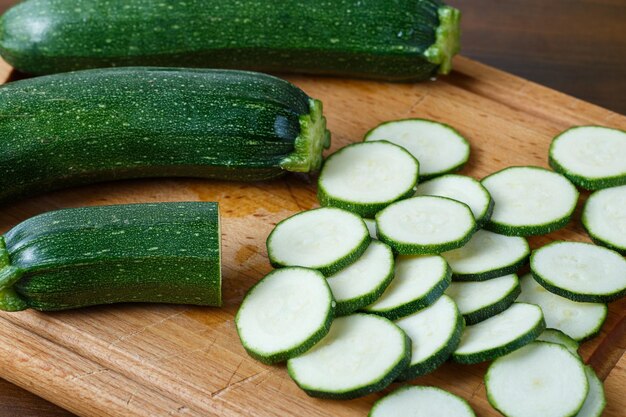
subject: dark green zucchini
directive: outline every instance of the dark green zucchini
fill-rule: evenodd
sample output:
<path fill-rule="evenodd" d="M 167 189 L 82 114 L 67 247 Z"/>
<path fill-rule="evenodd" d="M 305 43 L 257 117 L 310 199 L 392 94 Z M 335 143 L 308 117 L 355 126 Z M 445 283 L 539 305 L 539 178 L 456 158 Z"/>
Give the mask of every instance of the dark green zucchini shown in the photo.
<path fill-rule="evenodd" d="M 156 302 L 220 306 L 221 300 L 220 232 L 217 203 L 182 202 L 91 207 L 55 211 L 36 216 L 20 223 L 0 238 L 0 310 L 14 311 L 29 308 L 48 311 L 122 302 Z"/>
<path fill-rule="evenodd" d="M 326 0 L 322 2 L 299 0 L 244 0 L 234 1 L 212 0 L 27 0 L 8 10 L 0 21 L 0 55 L 12 65 L 22 71 L 35 74 L 44 74 L 89 68 L 117 66 L 174 66 L 252 69 L 269 71 L 329 74 L 391 80 L 425 80 L 437 73 L 449 73 L 452 58 L 459 50 L 459 11 L 445 5 L 439 0 Z"/>
<path fill-rule="evenodd" d="M 310 98 L 300 89 L 283 80 L 263 74 L 242 71 L 153 68 L 137 68 L 99 69 L 52 75 L 14 82 L 0 87 L 0 202 L 28 194 L 75 185 L 117 179 L 147 177 L 197 177 L 236 180 L 263 180 L 277 177 L 288 171 L 308 172 L 317 170 L 322 163 L 322 150 L 330 141 L 320 102 Z"/>

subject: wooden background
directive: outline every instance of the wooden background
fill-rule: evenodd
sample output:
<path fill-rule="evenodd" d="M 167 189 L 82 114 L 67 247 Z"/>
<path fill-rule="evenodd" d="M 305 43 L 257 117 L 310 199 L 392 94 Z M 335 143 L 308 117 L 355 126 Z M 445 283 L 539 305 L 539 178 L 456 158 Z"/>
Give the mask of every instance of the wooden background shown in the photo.
<path fill-rule="evenodd" d="M 490 0 L 450 1 L 463 10 L 464 54 L 609 108 L 626 114 L 626 24 L 626 2 L 622 0 L 555 0 L 548 2 L 537 0 L 518 2 Z M 11 416 L 66 416 L 71 414 L 5 381 L 0 381 L 0 417 Z M 0 10 L 16 1 L 0 0 Z M 593 356 L 604 354 L 601 350 Z"/>

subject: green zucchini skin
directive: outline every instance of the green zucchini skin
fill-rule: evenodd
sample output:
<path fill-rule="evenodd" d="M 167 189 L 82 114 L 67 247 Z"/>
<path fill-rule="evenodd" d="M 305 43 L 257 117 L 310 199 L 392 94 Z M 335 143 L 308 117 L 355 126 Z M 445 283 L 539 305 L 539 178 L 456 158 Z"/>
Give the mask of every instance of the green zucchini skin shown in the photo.
<path fill-rule="evenodd" d="M 45 311 L 69 309 L 93 305 L 123 302 L 153 302 L 221 306 L 220 227 L 217 203 L 181 202 L 106 206 L 59 210 L 38 215 L 17 225 L 2 237 L 4 248 L 0 250 L 0 310 L 14 311 L 29 308 Z"/>
<path fill-rule="evenodd" d="M 241 0 L 236 2 L 216 0 L 107 0 L 26 0 L 7 11 L 0 21 L 0 54 L 12 65 L 22 71 L 35 74 L 45 74 L 83 69 L 116 66 L 177 66 L 250 69 L 269 71 L 328 74 L 392 80 L 425 80 L 437 72 L 450 72 L 452 56 L 459 51 L 459 11 L 443 5 L 440 0 L 329 0 L 319 4 L 298 0 Z"/>
<path fill-rule="evenodd" d="M 323 148 L 329 145 L 330 138 L 320 102 L 310 98 L 301 90 L 288 82 L 265 74 L 241 71 L 130 67 L 126 68 L 88 70 L 29 79 L 8 84 L 0 88 L 0 173 L 0 202 L 30 194 L 70 186 L 117 179 L 149 177 L 195 177 L 250 181 L 272 179 L 288 171 L 309 172 L 317 170 L 321 164 Z"/>

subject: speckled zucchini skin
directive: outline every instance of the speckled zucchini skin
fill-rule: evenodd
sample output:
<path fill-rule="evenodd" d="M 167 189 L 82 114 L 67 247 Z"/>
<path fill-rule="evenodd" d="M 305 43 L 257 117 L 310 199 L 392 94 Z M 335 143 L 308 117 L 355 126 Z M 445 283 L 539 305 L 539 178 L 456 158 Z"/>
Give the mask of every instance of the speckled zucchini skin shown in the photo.
<path fill-rule="evenodd" d="M 0 310 L 14 311 L 30 308 L 41 310 L 62 310 L 92 305 L 125 302 L 156 302 L 220 306 L 221 301 L 220 230 L 217 203 L 185 202 L 106 206 L 59 210 L 36 216 L 17 225 L 2 237 L 4 248 L 0 250 Z"/>
<path fill-rule="evenodd" d="M 438 71 L 446 73 L 450 70 L 450 59 L 458 51 L 459 11 L 442 4 L 440 0 L 327 0 L 320 2 L 297 0 L 244 0 L 234 1 L 212 0 L 27 0 L 9 10 L 0 20 L 0 52 L 3 58 L 21 71 L 37 74 L 44 74 L 90 68 L 137 65 L 254 69 L 268 71 L 332 74 L 395 80 L 419 80 L 428 78 Z"/>
<path fill-rule="evenodd" d="M 240 71 L 132 67 L 115 69 L 98 69 L 33 78 L 8 84 L 0 88 L 0 191 L 0 202 L 28 194 L 75 185 L 117 179 L 147 177 L 196 177 L 251 181 L 274 178 L 288 171 L 308 172 L 317 170 L 321 164 L 323 149 L 330 141 L 320 102 L 309 98 L 302 90 L 283 80 L 263 74 Z"/>

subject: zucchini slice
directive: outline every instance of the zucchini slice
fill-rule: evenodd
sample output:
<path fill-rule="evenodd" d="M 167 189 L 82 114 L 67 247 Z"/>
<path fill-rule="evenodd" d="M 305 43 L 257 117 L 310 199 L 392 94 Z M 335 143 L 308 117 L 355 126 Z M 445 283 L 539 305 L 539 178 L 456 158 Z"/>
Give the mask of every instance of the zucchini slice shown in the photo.
<path fill-rule="evenodd" d="M 591 194 L 585 204 L 582 215 L 582 222 L 585 228 L 592 239 L 596 243 L 614 250 L 623 255 L 626 255 L 626 185 L 597 191 Z"/>
<path fill-rule="evenodd" d="M 367 395 L 385 388 L 406 368 L 410 360 L 411 344 L 410 340 L 400 328 L 385 318 L 366 314 L 356 314 L 335 319 L 327 336 L 312 349 L 304 354 L 288 361 L 288 371 L 293 380 L 309 395 L 315 397 L 337 399 L 351 399 Z"/>
<path fill-rule="evenodd" d="M 434 303 L 444 292 L 451 282 L 451 272 L 449 266 L 441 256 L 401 256 L 396 259 L 395 268 L 395 276 L 380 298 L 362 310 L 366 312 L 376 314 L 394 320 L 409 315 Z"/>
<path fill-rule="evenodd" d="M 394 203 L 381 211 L 376 216 L 376 223 L 378 236 L 380 240 L 390 245 L 398 254 L 405 255 L 437 254 L 463 246 L 469 241 L 475 230 L 475 220 L 468 206 L 457 201 L 442 197 L 425 196 L 411 198 Z"/>
<path fill-rule="evenodd" d="M 327 276 L 336 272 L 357 260 L 366 250 L 371 239 L 367 227 L 360 217 L 350 212 L 335 208 L 320 208 L 298 213 L 279 222 L 267 238 L 267 251 L 271 263 L 273 267 L 292 266 L 301 266 L 318 270 Z"/>
<path fill-rule="evenodd" d="M 527 241 L 522 237 L 501 235 L 485 230 L 478 230 L 463 247 L 441 254 L 449 264 L 453 272 L 453 279 L 460 281 L 481 281 L 514 273 L 525 264 L 530 254 L 530 248 Z"/>
<path fill-rule="evenodd" d="M 575 340 L 561 331 L 556 329 L 548 328 L 535 340 L 540 341 L 559 344 L 565 347 L 571 353 L 575 356 L 581 359 L 579 352 L 578 354 L 579 343 Z"/>
<path fill-rule="evenodd" d="M 579 126 L 568 129 L 554 138 L 549 151 L 549 163 L 554 169 L 567 177 L 572 182 L 583 189 L 594 190 L 617 186 L 626 185 L 626 131 L 599 126 Z"/>
<path fill-rule="evenodd" d="M 553 343 L 535 342 L 494 361 L 490 366 L 485 376 L 485 383 L 488 399 L 491 405 L 507 417 L 573 417 L 581 408 L 589 391 L 583 363 L 562 346 Z"/>
<path fill-rule="evenodd" d="M 543 312 L 547 327 L 559 330 L 577 341 L 582 341 L 593 337 L 598 334 L 607 317 L 608 309 L 607 304 L 597 303 L 586 303 L 576 302 L 552 293 L 547 290 L 534 280 L 531 274 L 527 274 L 520 279 L 521 293 L 516 301 L 534 304 L 540 306 Z"/>
<path fill-rule="evenodd" d="M 486 229 L 505 235 L 520 236 L 546 234 L 561 228 L 568 223 L 575 208 L 579 194 L 575 187 L 564 176 L 543 168 L 530 166 L 519 166 L 507 168 L 490 175 L 481 181 L 494 199 L 495 205 L 490 221 L 485 225 Z"/>
<path fill-rule="evenodd" d="M 393 202 L 408 197 L 412 195 L 419 176 L 419 164 L 415 158 L 403 148 L 386 141 L 376 141 L 349 145 L 332 154 L 325 162 L 318 181 L 318 190 L 317 194 L 321 205 L 342 208 L 353 212 L 365 217 L 372 217 L 379 211 Z"/>
<path fill-rule="evenodd" d="M 470 144 L 460 133 L 450 126 L 430 120 L 420 119 L 405 119 L 385 122 L 368 132 L 365 137 L 365 141 L 387 140 L 404 148 L 412 154 L 420 163 L 420 178 L 425 179 L 431 178 L 461 169 L 469 159 L 470 151 Z"/>
<path fill-rule="evenodd" d="M 408 380 L 432 372 L 446 361 L 459 344 L 464 325 L 463 319 L 455 303 L 450 297 L 443 295 L 432 305 L 422 310 L 400 319 L 395 322 L 408 336 L 412 342 L 412 353 L 409 367 L 399 376 L 397 380 Z"/>
<path fill-rule="evenodd" d="M 252 357 L 266 364 L 277 363 L 302 354 L 312 347 L 328 333 L 334 314 L 334 300 L 330 289 L 323 275 L 319 271 L 298 267 L 290 267 L 272 271 L 248 291 L 237 313 L 235 320 L 236 327 L 243 346 Z"/>
<path fill-rule="evenodd" d="M 328 283 L 331 289 L 336 302 L 335 316 L 347 315 L 372 303 L 380 297 L 388 286 L 394 276 L 394 256 L 389 246 L 373 239 L 368 247 L 358 260 L 352 264 L 327 278 Z"/>
<path fill-rule="evenodd" d="M 465 320 L 466 324 L 472 325 L 485 320 L 504 311 L 511 306 L 520 293 L 521 289 L 517 275 L 512 274 L 480 282 L 452 282 L 445 292 L 449 296 L 454 300 Z"/>
<path fill-rule="evenodd" d="M 466 400 L 441 389 L 435 387 L 425 386 L 405 386 L 394 391 L 376 402 L 367 417 L 397 417 L 401 416 L 422 417 L 475 417 L 475 414 Z"/>
<path fill-rule="evenodd" d="M 603 384 L 601 380 L 600 380 L 591 366 L 587 365 L 585 368 L 585 373 L 587 378 L 589 389 L 587 396 L 581 408 L 575 417 L 601 417 L 603 411 L 606 405 L 606 402 Z"/>
<path fill-rule="evenodd" d="M 467 326 L 464 331 L 459 346 L 451 356 L 454 361 L 465 364 L 473 364 L 491 360 L 509 353 L 535 340 L 546 328 L 541 309 L 536 305 L 520 303 L 513 303 L 507 310 L 475 325 Z"/>
<path fill-rule="evenodd" d="M 376 220 L 374 219 L 367 218 L 363 218 L 363 222 L 364 221 L 369 232 L 370 236 L 372 239 L 376 239 L 377 237 Z"/>
<path fill-rule="evenodd" d="M 478 181 L 470 177 L 461 175 L 452 174 L 448 174 L 422 183 L 417 186 L 415 196 L 424 195 L 437 196 L 446 197 L 466 204 L 471 210 L 476 220 L 476 227 L 480 228 L 490 219 L 494 206 L 494 202 L 486 188 Z"/>
<path fill-rule="evenodd" d="M 610 302 L 626 296 L 626 259 L 616 252 L 606 248 L 583 242 L 573 242 L 557 241 L 544 246 L 533 252 L 530 263 L 532 274 L 536 281 L 549 291 L 566 298 L 580 302 Z"/>

